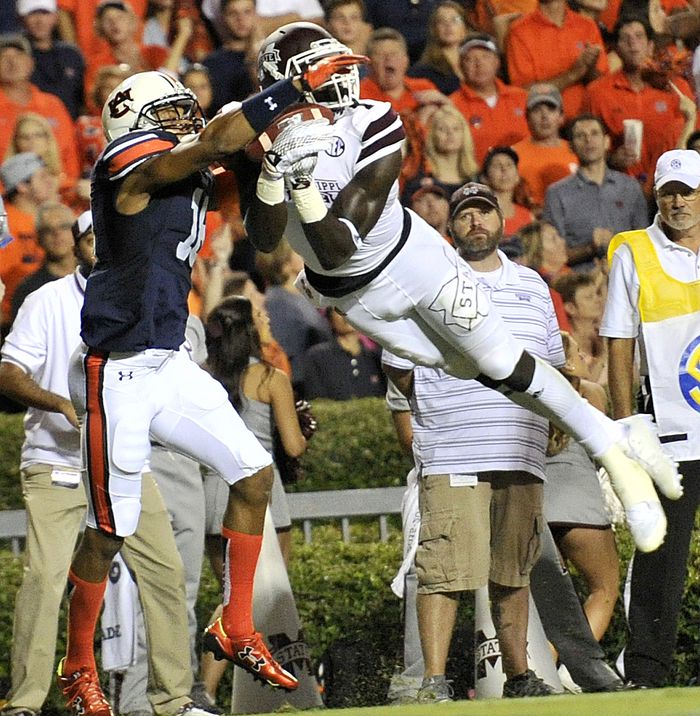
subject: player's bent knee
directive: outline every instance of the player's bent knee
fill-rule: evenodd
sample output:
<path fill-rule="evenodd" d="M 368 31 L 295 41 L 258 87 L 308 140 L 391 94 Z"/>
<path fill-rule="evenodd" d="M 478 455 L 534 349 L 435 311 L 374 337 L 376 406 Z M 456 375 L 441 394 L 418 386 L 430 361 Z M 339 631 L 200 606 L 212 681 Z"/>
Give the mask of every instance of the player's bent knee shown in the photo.
<path fill-rule="evenodd" d="M 91 552 L 98 554 L 101 560 L 111 560 L 120 550 L 124 541 L 123 537 L 112 534 L 99 529 L 86 527 L 83 538 L 85 543 L 89 548 Z"/>
<path fill-rule="evenodd" d="M 506 388 L 512 391 L 524 393 L 531 386 L 535 368 L 535 360 L 527 351 L 523 351 L 520 357 L 511 372 L 503 379 L 496 379 L 483 374 L 477 375 L 477 380 L 487 387 L 497 390 Z M 499 374 L 494 370 L 490 370 L 490 376 Z"/>
<path fill-rule="evenodd" d="M 269 502 L 273 481 L 273 473 L 272 466 L 268 465 L 255 473 L 239 480 L 230 486 L 231 492 L 235 494 L 236 498 L 242 500 L 249 505 L 266 504 Z"/>
<path fill-rule="evenodd" d="M 526 392 L 531 385 L 535 369 L 535 360 L 527 351 L 523 351 L 513 371 L 503 382 L 508 388 L 517 392 Z"/>

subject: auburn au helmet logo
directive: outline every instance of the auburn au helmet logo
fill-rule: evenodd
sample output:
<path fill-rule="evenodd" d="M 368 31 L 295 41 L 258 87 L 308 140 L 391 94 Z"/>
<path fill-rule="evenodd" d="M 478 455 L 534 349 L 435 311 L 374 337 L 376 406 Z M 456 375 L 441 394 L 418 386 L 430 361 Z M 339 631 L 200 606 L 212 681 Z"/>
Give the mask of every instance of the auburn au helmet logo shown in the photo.
<path fill-rule="evenodd" d="M 130 110 L 126 103 L 132 101 L 131 92 L 131 88 L 119 92 L 109 101 L 108 106 L 111 118 L 119 118 L 125 115 Z"/>

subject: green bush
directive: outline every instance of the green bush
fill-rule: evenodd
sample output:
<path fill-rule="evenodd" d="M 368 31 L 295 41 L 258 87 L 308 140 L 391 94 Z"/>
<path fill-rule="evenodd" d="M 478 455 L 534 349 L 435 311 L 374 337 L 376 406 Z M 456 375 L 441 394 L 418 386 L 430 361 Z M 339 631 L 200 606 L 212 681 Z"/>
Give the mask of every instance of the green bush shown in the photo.
<path fill-rule="evenodd" d="M 371 660 L 369 674 L 358 680 L 356 705 L 377 704 L 383 702 L 389 677 L 401 654 L 401 605 L 388 588 L 401 559 L 400 531 L 391 530 L 389 543 L 376 542 L 377 529 L 374 523 L 365 527 L 353 527 L 353 542 L 343 544 L 337 525 L 314 527 L 314 543 L 305 545 L 300 530 L 295 528 L 290 575 L 307 641 L 316 660 L 333 643 L 340 639 L 357 638 L 369 645 Z M 383 400 L 367 399 L 345 403 L 315 401 L 313 408 L 319 423 L 319 429 L 304 460 L 306 477 L 295 489 L 312 490 L 402 485 L 411 463 L 399 450 Z M 697 613 L 700 609 L 700 545 L 695 537 L 688 566 L 688 588 L 681 617 L 673 680 L 677 684 L 686 684 L 698 671 L 697 655 L 698 647 Z M 6 509 L 22 507 L 17 465 L 22 435 L 21 416 L 0 416 L 0 508 Z M 21 560 L 6 553 L 0 553 L 0 577 L 4 586 L 0 593 L 0 649 L 4 655 L 0 662 L 0 685 L 8 686 L 12 614 L 15 594 L 21 578 Z M 199 624 L 205 624 L 219 599 L 219 589 L 206 565 L 198 605 Z M 615 659 L 625 640 L 624 616 L 620 604 L 603 644 L 610 662 Z M 623 582 L 633 543 L 624 529 L 618 536 Z M 225 681 L 220 690 L 221 701 L 227 704 L 231 681 Z M 53 690 L 47 706 L 58 702 Z M 468 608 L 463 619 L 470 620 Z"/>
<path fill-rule="evenodd" d="M 15 414 L 11 415 L 0 413 L 0 457 L 0 509 L 4 510 L 11 509 L 20 509 L 24 506 L 22 501 L 19 477 L 19 456 L 24 434 L 22 420 L 22 415 Z"/>
<path fill-rule="evenodd" d="M 309 444 L 309 448 L 303 459 L 305 478 L 291 490 L 304 491 L 397 486 L 405 484 L 405 477 L 412 465 L 411 459 L 401 452 L 394 431 L 390 415 L 383 399 L 366 398 L 344 402 L 320 400 L 313 402 L 312 409 L 318 420 L 318 431 Z"/>

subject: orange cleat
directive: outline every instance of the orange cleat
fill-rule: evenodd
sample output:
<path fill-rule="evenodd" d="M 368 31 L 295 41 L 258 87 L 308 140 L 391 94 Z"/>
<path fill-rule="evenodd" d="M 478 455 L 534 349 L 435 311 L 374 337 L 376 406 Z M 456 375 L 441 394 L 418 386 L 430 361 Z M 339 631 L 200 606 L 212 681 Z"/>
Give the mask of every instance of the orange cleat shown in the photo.
<path fill-rule="evenodd" d="M 241 667 L 256 679 L 273 687 L 280 687 L 288 691 L 298 688 L 298 681 L 295 677 L 280 666 L 272 657 L 264 642 L 260 633 L 254 632 L 251 636 L 232 638 L 225 633 L 221 619 L 217 620 L 205 629 L 202 644 L 203 650 L 212 652 L 216 660 L 226 659 Z"/>
<path fill-rule="evenodd" d="M 63 674 L 65 657 L 60 661 L 57 671 L 57 684 L 67 701 L 67 705 L 75 716 L 114 716 L 111 708 L 102 691 L 96 671 L 84 667 L 68 676 Z"/>

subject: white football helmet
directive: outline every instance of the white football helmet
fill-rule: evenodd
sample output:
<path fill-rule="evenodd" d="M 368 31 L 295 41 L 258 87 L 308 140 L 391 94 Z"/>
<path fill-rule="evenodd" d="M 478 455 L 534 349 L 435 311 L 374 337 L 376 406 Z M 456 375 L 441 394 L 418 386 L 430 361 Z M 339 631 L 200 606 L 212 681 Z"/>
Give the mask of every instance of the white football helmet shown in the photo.
<path fill-rule="evenodd" d="M 305 70 L 319 60 L 329 56 L 341 54 L 351 54 L 352 50 L 337 40 L 324 29 L 312 23 L 304 22 L 295 22 L 283 26 L 271 34 L 263 41 L 258 57 L 258 78 L 261 86 L 264 90 L 278 80 L 302 76 Z M 312 92 L 304 93 L 304 101 L 323 104 L 335 110 L 354 105 L 359 98 L 360 90 L 359 70 L 355 64 L 339 72 L 335 73 L 327 82 Z"/>
<path fill-rule="evenodd" d="M 201 109 L 194 93 L 185 87 L 177 80 L 160 71 L 149 71 L 135 74 L 121 82 L 111 93 L 105 102 L 102 112 L 102 122 L 105 135 L 109 141 L 135 130 L 147 128 L 157 128 L 171 131 L 179 135 L 198 133 L 204 127 L 205 121 Z"/>

